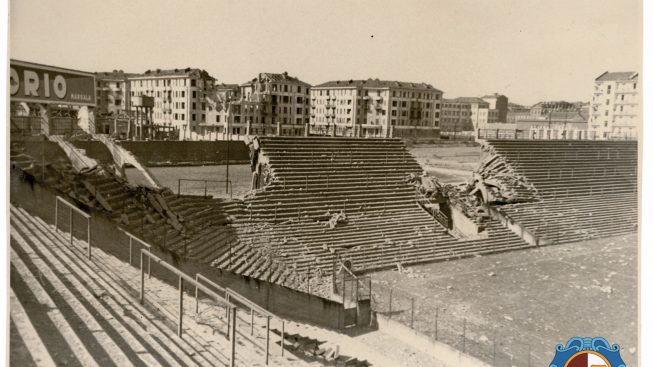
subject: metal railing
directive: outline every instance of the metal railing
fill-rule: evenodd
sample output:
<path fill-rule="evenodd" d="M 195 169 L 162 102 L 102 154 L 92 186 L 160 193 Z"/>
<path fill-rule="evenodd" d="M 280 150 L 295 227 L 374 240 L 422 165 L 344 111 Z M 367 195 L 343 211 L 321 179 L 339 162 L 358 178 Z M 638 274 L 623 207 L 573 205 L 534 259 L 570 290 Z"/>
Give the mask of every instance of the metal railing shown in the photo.
<path fill-rule="evenodd" d="M 232 302 L 232 299 L 249 309 L 250 313 L 250 335 L 254 336 L 254 321 L 255 313 L 266 318 L 266 323 L 265 356 L 265 364 L 269 365 L 270 347 L 270 322 L 273 317 L 281 323 L 281 337 L 280 335 L 281 356 L 284 356 L 285 344 L 285 320 L 280 318 L 248 299 L 236 292 L 226 287 L 222 287 L 198 272 L 195 277 L 196 282 L 200 283 L 202 282 L 206 283 L 220 292 L 224 294 L 224 298 L 229 302 Z M 195 299 L 196 297 L 196 313 L 199 313 L 199 297 L 198 290 L 196 287 Z"/>
<path fill-rule="evenodd" d="M 138 244 L 146 249 L 151 252 L 151 245 L 139 238 L 121 228 L 117 228 L 122 232 L 129 238 L 129 264 L 132 265 L 132 259 L 134 240 Z M 148 268 L 147 272 L 148 274 L 148 278 L 151 278 L 151 261 L 148 256 Z"/>
<path fill-rule="evenodd" d="M 59 202 L 70 208 L 69 222 L 70 238 L 70 244 L 73 245 L 73 236 L 74 220 L 73 213 L 76 212 L 86 219 L 87 225 L 87 244 L 88 242 L 87 254 L 89 261 L 91 258 L 91 218 L 90 214 L 87 213 L 78 208 L 73 204 L 59 196 L 56 196 L 55 207 L 55 231 L 59 230 L 58 218 L 59 214 Z"/>
<path fill-rule="evenodd" d="M 418 186 L 415 189 L 415 199 L 417 203 L 421 207 L 426 211 L 438 222 L 445 228 L 449 228 L 450 223 L 448 217 L 440 211 L 435 208 L 436 207 L 431 206 L 431 202 L 424 194 L 420 192 Z"/>
<path fill-rule="evenodd" d="M 181 194 L 181 182 L 204 182 L 203 193 L 203 197 L 206 198 L 208 193 L 208 182 L 215 183 L 225 183 L 225 193 L 228 193 L 230 195 L 230 199 L 233 199 L 233 189 L 231 180 L 213 180 L 191 179 L 187 179 L 180 178 L 178 181 L 178 187 L 177 194 L 178 198 Z"/>
<path fill-rule="evenodd" d="M 237 307 L 209 288 L 201 284 L 192 277 L 149 252 L 149 250 L 141 249 L 140 254 L 140 277 L 141 281 L 140 288 L 140 304 L 144 306 L 145 300 L 145 273 L 144 268 L 145 256 L 152 260 L 157 264 L 169 271 L 178 276 L 178 284 L 179 296 L 178 300 L 179 308 L 179 313 L 177 323 L 177 335 L 183 339 L 184 282 L 190 283 L 190 285 L 196 287 L 196 293 L 198 289 L 214 299 L 218 303 L 223 304 L 227 310 L 227 338 L 231 343 L 229 354 L 230 367 L 235 366 L 236 329 L 237 313 Z"/>

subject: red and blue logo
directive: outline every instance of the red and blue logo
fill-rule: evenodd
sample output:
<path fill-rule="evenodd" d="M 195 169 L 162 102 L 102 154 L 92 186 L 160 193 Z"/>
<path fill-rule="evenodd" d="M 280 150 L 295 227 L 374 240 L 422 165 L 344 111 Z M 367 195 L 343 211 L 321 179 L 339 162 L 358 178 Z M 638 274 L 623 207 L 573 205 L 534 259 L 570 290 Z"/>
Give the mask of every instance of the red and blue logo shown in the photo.
<path fill-rule="evenodd" d="M 602 338 L 585 338 L 573 337 L 567 342 L 566 347 L 559 343 L 556 347 L 556 354 L 549 366 L 550 367 L 626 367 L 620 355 L 620 347 L 618 344 L 610 345 L 606 339 Z"/>

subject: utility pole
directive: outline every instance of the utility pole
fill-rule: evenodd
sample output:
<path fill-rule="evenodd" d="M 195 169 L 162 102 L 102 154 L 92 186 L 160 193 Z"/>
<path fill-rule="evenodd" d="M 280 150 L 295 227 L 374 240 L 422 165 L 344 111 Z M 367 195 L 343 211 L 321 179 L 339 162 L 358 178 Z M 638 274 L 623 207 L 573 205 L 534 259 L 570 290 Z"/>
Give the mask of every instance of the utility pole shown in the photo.
<path fill-rule="evenodd" d="M 230 130 L 229 123 L 227 123 L 226 140 L 227 147 L 226 150 L 226 176 L 225 183 L 226 193 L 228 193 L 229 189 L 229 157 L 230 135 Z M 228 120 L 233 118 L 233 116 L 231 112 L 231 102 L 227 102 L 228 104 L 227 110 L 228 116 Z"/>

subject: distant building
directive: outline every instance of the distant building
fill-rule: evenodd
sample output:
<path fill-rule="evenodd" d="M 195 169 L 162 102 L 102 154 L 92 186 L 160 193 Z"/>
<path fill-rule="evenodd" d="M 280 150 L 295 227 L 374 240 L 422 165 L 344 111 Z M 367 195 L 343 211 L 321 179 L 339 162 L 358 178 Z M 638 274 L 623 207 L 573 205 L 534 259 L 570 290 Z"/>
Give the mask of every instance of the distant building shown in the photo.
<path fill-rule="evenodd" d="M 257 135 L 275 134 L 279 132 L 284 135 L 302 135 L 309 121 L 310 107 L 310 85 L 285 72 L 280 74 L 274 73 L 259 73 L 257 77 L 243 84 L 218 84 L 207 97 L 205 132 L 210 131 L 240 135 L 248 134 Z"/>
<path fill-rule="evenodd" d="M 595 79 L 593 94 L 591 102 L 589 121 L 590 128 L 599 132 L 604 138 L 615 137 L 629 137 L 636 136 L 637 132 L 637 125 L 640 121 L 641 117 L 639 113 L 639 97 L 638 72 L 606 72 Z"/>
<path fill-rule="evenodd" d="M 131 74 L 126 73 L 121 70 L 115 70 L 111 72 L 101 72 L 95 73 L 96 85 L 96 100 L 97 104 L 96 111 L 96 116 L 116 116 L 129 111 L 130 107 L 130 84 L 127 79 Z"/>
<path fill-rule="evenodd" d="M 516 128 L 520 130 L 528 130 L 535 129 L 545 131 L 541 134 L 559 134 L 566 134 L 565 131 L 576 131 L 587 130 L 587 107 L 586 103 L 580 102 L 554 101 L 543 101 L 535 104 L 515 118 Z"/>
<path fill-rule="evenodd" d="M 142 74 L 136 74 L 128 77 L 131 98 L 142 96 L 153 97 L 154 101 L 152 120 L 155 125 L 166 125 L 177 129 L 182 134 L 199 131 L 200 125 L 206 122 L 205 107 L 205 96 L 212 91 L 216 80 L 205 71 L 195 68 L 184 68 L 186 69 L 154 70 L 149 70 Z"/>
<path fill-rule="evenodd" d="M 430 136 L 438 135 L 442 97 L 443 92 L 426 83 L 419 83 L 368 79 L 360 80 L 329 81 L 316 86 L 311 89 L 311 129 L 319 129 L 332 126 L 341 131 L 338 135 L 375 135 L 388 136 L 393 126 L 398 136 L 404 136 L 398 131 L 428 131 Z"/>
<path fill-rule="evenodd" d="M 453 99 L 445 99 L 443 103 L 442 114 L 442 122 L 441 127 L 443 131 L 451 132 L 456 131 L 472 131 L 478 128 L 485 127 L 489 122 L 490 115 L 489 110 L 489 103 L 480 98 L 474 97 L 461 97 Z M 495 119 L 498 117 L 492 117 Z M 494 116 L 499 116 L 495 114 Z"/>
<path fill-rule="evenodd" d="M 499 95 L 497 92 L 492 95 L 487 95 L 480 98 L 489 104 L 490 114 L 488 121 L 489 124 L 496 123 L 507 123 L 508 106 L 509 102 L 507 97 L 503 95 Z"/>

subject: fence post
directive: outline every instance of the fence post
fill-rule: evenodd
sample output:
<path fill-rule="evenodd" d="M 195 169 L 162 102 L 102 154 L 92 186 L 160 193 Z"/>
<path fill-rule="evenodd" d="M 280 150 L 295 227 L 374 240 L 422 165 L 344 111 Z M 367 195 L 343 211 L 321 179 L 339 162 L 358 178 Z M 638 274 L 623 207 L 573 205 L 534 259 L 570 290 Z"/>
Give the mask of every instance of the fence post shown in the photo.
<path fill-rule="evenodd" d="M 392 296 L 393 290 L 391 287 L 389 294 L 389 301 L 388 316 L 390 320 L 392 316 Z"/>
<path fill-rule="evenodd" d="M 70 243 L 72 246 L 73 242 L 73 210 L 71 206 L 70 211 L 69 222 L 70 228 L 69 226 L 70 234 Z"/>
<path fill-rule="evenodd" d="M 496 366 L 496 330 L 493 330 L 493 366 Z"/>
<path fill-rule="evenodd" d="M 177 332 L 179 337 L 181 338 L 182 336 L 183 324 L 183 294 L 184 296 L 183 287 L 183 279 L 180 275 L 179 280 L 179 313 L 178 328 Z"/>
<path fill-rule="evenodd" d="M 250 315 L 251 319 L 250 328 L 250 335 L 252 335 L 253 337 L 254 327 L 254 309 L 252 308 L 250 308 Z"/>
<path fill-rule="evenodd" d="M 196 315 L 199 314 L 199 286 L 198 288 L 199 280 L 199 274 L 196 274 L 195 281 L 196 279 L 195 290 L 195 309 Z"/>
<path fill-rule="evenodd" d="M 140 264 L 141 278 L 140 297 L 140 304 L 143 305 L 144 303 L 144 270 L 143 266 L 144 260 L 143 262 L 144 253 L 142 252 L 140 252 Z"/>
<path fill-rule="evenodd" d="M 285 355 L 284 354 L 285 346 L 285 321 L 282 320 L 281 323 L 281 342 L 280 340 L 281 348 L 281 356 Z"/>
<path fill-rule="evenodd" d="M 232 307 L 231 310 L 231 318 L 234 320 L 232 321 L 230 330 L 228 330 L 228 334 L 231 334 L 231 341 L 230 362 L 230 367 L 234 367 L 235 365 L 235 359 L 236 337 L 236 329 L 237 311 L 236 307 Z"/>
<path fill-rule="evenodd" d="M 415 298 L 411 297 L 411 318 L 410 325 L 411 329 L 413 329 L 414 323 L 414 299 Z"/>
<path fill-rule="evenodd" d="M 178 179 L 178 188 L 177 197 L 181 196 L 180 195 L 180 191 L 181 179 Z"/>
<path fill-rule="evenodd" d="M 266 338 L 265 357 L 265 364 L 268 365 L 269 363 L 269 352 L 270 332 L 270 317 L 268 314 L 266 317 Z"/>
<path fill-rule="evenodd" d="M 466 351 L 466 319 L 467 318 L 463 319 L 463 333 L 462 331 L 463 353 L 467 352 Z"/>
<path fill-rule="evenodd" d="M 88 218 L 87 219 L 87 234 L 88 252 L 88 259 L 91 260 L 91 217 L 90 217 Z"/>
<path fill-rule="evenodd" d="M 435 331 L 434 335 L 436 342 L 438 339 L 438 323 L 439 311 L 439 307 L 436 307 L 435 320 Z"/>

